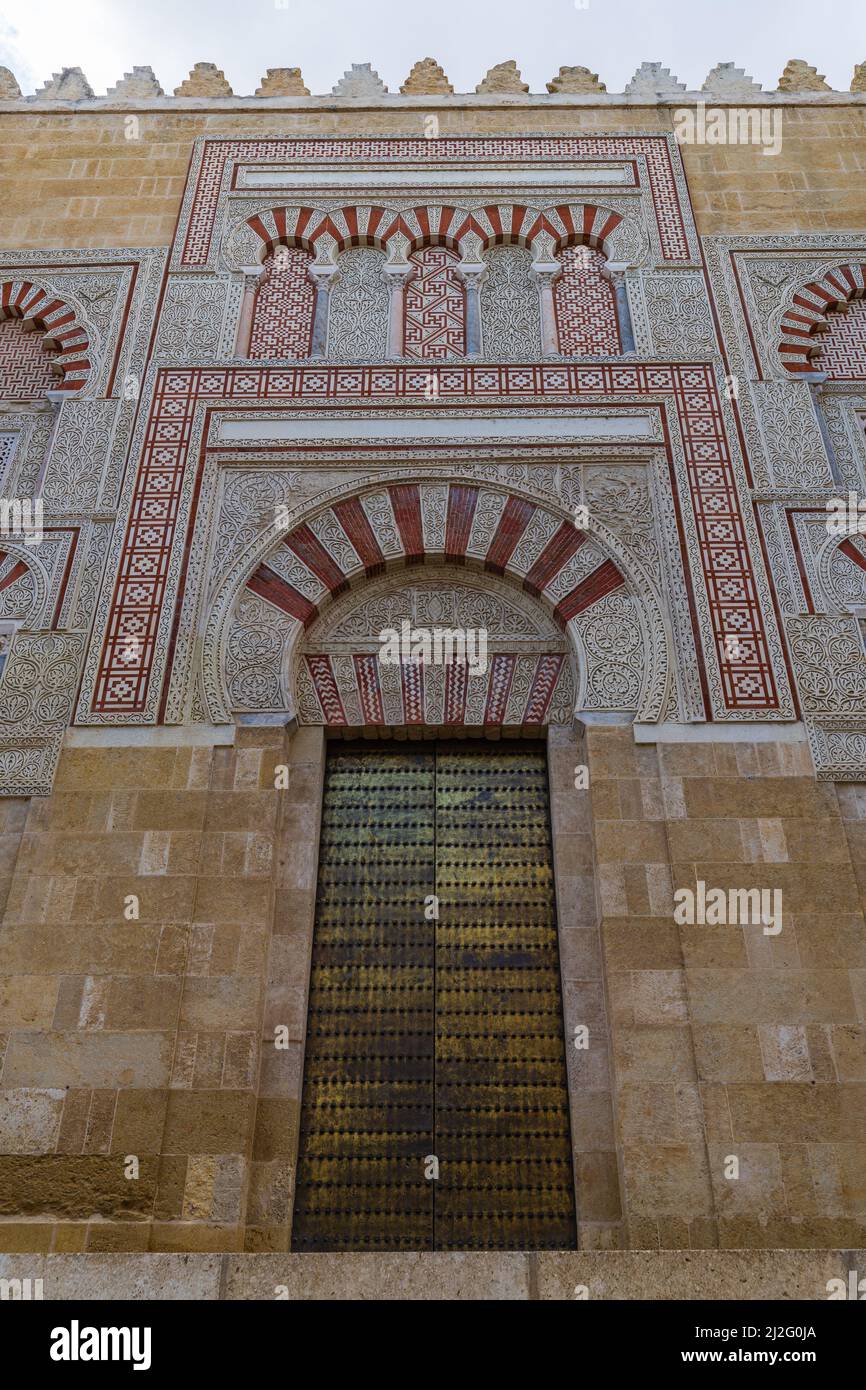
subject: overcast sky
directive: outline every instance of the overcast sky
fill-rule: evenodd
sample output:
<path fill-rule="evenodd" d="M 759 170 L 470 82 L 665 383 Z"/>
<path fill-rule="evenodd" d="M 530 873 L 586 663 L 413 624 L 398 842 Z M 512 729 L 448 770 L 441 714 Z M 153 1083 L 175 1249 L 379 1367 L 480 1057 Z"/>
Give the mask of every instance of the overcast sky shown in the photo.
<path fill-rule="evenodd" d="M 350 63 L 371 62 L 391 91 L 397 91 L 415 60 L 430 55 L 442 63 L 456 91 L 472 91 L 489 66 L 514 57 L 532 91 L 539 92 L 563 64 L 582 64 L 598 72 L 610 91 L 620 91 L 642 61 L 660 61 L 691 88 L 699 88 L 712 65 L 731 60 L 772 90 L 788 58 L 797 57 L 817 66 L 833 87 L 847 91 L 855 62 L 866 60 L 866 0 L 635 0 L 426 0 L 169 0 L 0 0 L 0 63 L 13 69 L 25 94 L 31 94 L 62 66 L 80 66 L 99 95 L 135 65 L 150 65 L 167 94 L 176 87 L 196 61 L 211 61 L 223 69 L 236 94 L 252 94 L 267 67 L 300 66 L 313 94 L 328 93 Z"/>

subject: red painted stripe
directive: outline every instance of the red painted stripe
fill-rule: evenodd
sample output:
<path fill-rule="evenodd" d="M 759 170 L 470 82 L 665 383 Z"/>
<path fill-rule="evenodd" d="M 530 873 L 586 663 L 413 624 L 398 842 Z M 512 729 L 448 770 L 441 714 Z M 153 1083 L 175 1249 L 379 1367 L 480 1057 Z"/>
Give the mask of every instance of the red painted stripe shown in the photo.
<path fill-rule="evenodd" d="M 563 653 L 539 655 L 533 675 L 523 718 L 524 724 L 542 724 L 546 715 L 559 677 L 564 659 Z"/>
<path fill-rule="evenodd" d="M 449 490 L 445 545 L 446 559 L 460 561 L 465 557 L 478 497 L 478 488 L 459 485 L 452 485 Z"/>
<path fill-rule="evenodd" d="M 333 510 L 349 540 L 363 562 L 367 575 L 371 576 L 384 571 L 384 558 L 376 539 L 368 518 L 358 498 L 352 498 L 334 504 Z"/>
<path fill-rule="evenodd" d="M 836 301 L 836 296 L 829 291 L 823 284 L 813 283 L 806 287 L 807 292 L 811 292 L 827 304 L 834 304 Z"/>
<path fill-rule="evenodd" d="M 612 560 L 607 560 L 583 580 L 557 605 L 555 616 L 565 623 L 603 597 L 621 587 L 625 582 L 622 575 Z"/>
<path fill-rule="evenodd" d="M 846 539 L 840 544 L 839 548 L 845 555 L 862 569 L 866 571 L 866 557 L 857 548 L 852 541 Z"/>
<path fill-rule="evenodd" d="M 334 676 L 330 657 L 324 655 L 306 656 L 307 665 L 328 725 L 345 725 L 347 720 L 337 684 Z"/>
<path fill-rule="evenodd" d="M 285 580 L 265 565 L 261 565 L 248 581 L 247 586 L 250 590 L 273 604 L 308 627 L 318 615 L 317 607 Z"/>
<path fill-rule="evenodd" d="M 365 724 L 380 725 L 385 724 L 379 677 L 379 663 L 375 656 L 367 654 L 358 654 L 353 656 L 357 688 L 358 688 Z"/>
<path fill-rule="evenodd" d="M 247 223 L 251 228 L 260 238 L 264 243 L 268 243 L 271 239 L 270 233 L 257 214 L 247 219 Z"/>
<path fill-rule="evenodd" d="M 306 524 L 302 524 L 291 532 L 283 542 L 327 587 L 334 595 L 342 592 L 347 586 L 346 577 L 333 558 Z"/>
<path fill-rule="evenodd" d="M 424 548 L 419 489 L 417 484 L 391 486 L 388 490 L 401 538 L 407 563 L 419 562 L 424 556 Z"/>
<path fill-rule="evenodd" d="M 29 282 L 25 282 L 19 289 L 17 293 L 10 302 L 11 307 L 21 308 L 31 297 L 34 304 L 37 304 L 43 301 L 47 301 L 47 297 L 44 291 L 38 290 Z"/>
<path fill-rule="evenodd" d="M 847 300 L 849 292 L 848 286 L 831 272 L 825 277 L 826 282 L 839 292 L 837 297 L 843 300 Z"/>
<path fill-rule="evenodd" d="M 296 225 L 295 236 L 301 238 L 304 234 L 310 222 L 314 215 L 313 209 L 306 207 L 299 210 Z"/>
<path fill-rule="evenodd" d="M 401 662 L 401 676 L 404 718 L 405 724 L 422 724 L 424 720 L 424 667 L 421 661 Z"/>
<path fill-rule="evenodd" d="M 843 266 L 838 268 L 838 274 L 848 286 L 846 293 L 850 295 L 851 291 L 856 290 L 858 286 L 852 270 L 850 266 Z"/>
<path fill-rule="evenodd" d="M 583 221 L 582 230 L 584 235 L 589 239 L 592 237 L 592 229 L 597 210 L 596 206 L 586 205 L 583 211 Z"/>
<path fill-rule="evenodd" d="M 504 717 L 517 659 L 516 655 L 499 654 L 493 657 L 488 682 L 488 693 L 484 717 L 484 725 L 501 724 Z"/>
<path fill-rule="evenodd" d="M 524 588 L 536 597 L 544 589 L 586 540 L 585 534 L 577 529 L 571 522 L 564 521 L 534 564 L 524 580 Z"/>
<path fill-rule="evenodd" d="M 521 538 L 536 508 L 534 503 L 511 496 L 506 504 L 485 559 L 485 568 L 494 573 L 503 574 L 514 550 Z"/>
<path fill-rule="evenodd" d="M 287 208 L 276 208 L 272 210 L 277 238 L 281 240 L 287 237 Z"/>
<path fill-rule="evenodd" d="M 500 236 L 503 230 L 499 208 L 497 205 L 491 205 L 483 208 L 488 217 L 493 231 L 496 236 Z"/>
<path fill-rule="evenodd" d="M 556 210 L 565 231 L 568 235 L 574 234 L 575 230 L 574 224 L 569 205 L 557 205 Z"/>
<path fill-rule="evenodd" d="M 19 561 L 0 582 L 0 590 L 7 588 L 28 572 L 28 567 L 23 561 Z M 5 560 L 5 553 L 2 558 Z"/>
<path fill-rule="evenodd" d="M 447 665 L 446 670 L 445 692 L 443 722 L 447 725 L 460 725 L 464 723 L 467 692 L 468 664 L 464 661 Z"/>
<path fill-rule="evenodd" d="M 612 233 L 622 220 L 621 216 L 613 213 L 605 222 L 596 235 L 600 244 L 604 242 L 605 238 Z"/>

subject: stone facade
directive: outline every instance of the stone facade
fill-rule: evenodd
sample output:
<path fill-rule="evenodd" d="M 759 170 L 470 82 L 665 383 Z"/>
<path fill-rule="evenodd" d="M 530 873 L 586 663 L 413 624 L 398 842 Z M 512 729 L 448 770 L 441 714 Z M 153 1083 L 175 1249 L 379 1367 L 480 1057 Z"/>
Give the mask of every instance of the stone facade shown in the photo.
<path fill-rule="evenodd" d="M 309 96 L 298 68 L 269 69 L 255 98 L 237 96 L 214 63 L 199 63 L 171 98 L 144 67 L 98 98 L 79 69 L 65 69 L 32 98 L 1 73 L 4 211 L 0 273 L 0 467 L 12 521 L 0 538 L 0 884 L 0 1249 L 70 1281 L 73 1254 L 127 1253 L 170 1284 L 172 1252 L 195 1252 L 203 1296 L 252 1296 L 269 1281 L 344 1288 L 343 1256 L 301 1274 L 290 1251 L 326 740 L 345 735 L 532 737 L 547 741 L 566 1040 L 586 1026 L 591 1045 L 567 1054 L 579 1252 L 491 1256 L 479 1278 L 495 1297 L 562 1296 L 570 1281 L 659 1292 L 687 1248 L 719 1297 L 740 1279 L 819 1299 L 844 1255 L 866 1245 L 866 520 L 866 329 L 866 205 L 860 79 L 843 95 L 794 59 L 771 94 L 725 63 L 694 93 L 659 64 L 645 64 L 619 96 L 583 67 L 563 67 L 543 97 L 529 93 L 512 59 L 462 96 L 428 57 L 390 94 L 370 64 L 354 65 L 328 96 Z M 492 660 L 485 681 L 377 663 L 378 633 L 393 620 L 441 617 L 488 633 Z M 677 902 L 706 889 L 781 892 L 783 924 L 680 922 Z M 465 1288 L 463 1256 L 423 1266 L 394 1264 L 394 1289 Z M 837 502 L 847 507 L 847 528 L 827 524 Z"/>

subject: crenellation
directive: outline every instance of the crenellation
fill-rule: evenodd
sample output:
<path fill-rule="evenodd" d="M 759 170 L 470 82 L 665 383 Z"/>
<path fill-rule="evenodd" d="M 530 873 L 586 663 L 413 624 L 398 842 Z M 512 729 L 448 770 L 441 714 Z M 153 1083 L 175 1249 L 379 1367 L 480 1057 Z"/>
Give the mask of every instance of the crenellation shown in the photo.
<path fill-rule="evenodd" d="M 191 98 L 196 97 L 220 98 L 233 96 L 233 91 L 222 70 L 218 69 L 215 64 L 208 62 L 195 63 L 189 75 L 174 91 L 175 97 Z"/>
<path fill-rule="evenodd" d="M 542 104 L 551 100 L 590 106 L 597 97 L 605 108 L 627 100 L 651 106 L 701 102 L 711 95 L 714 101 L 731 102 L 760 99 L 760 104 L 832 102 L 864 94 L 864 63 L 856 64 L 848 93 L 833 90 L 815 67 L 800 59 L 790 59 L 781 74 L 777 90 L 766 90 L 732 62 L 720 62 L 712 68 L 699 89 L 689 87 L 660 62 L 643 62 L 620 93 L 610 92 L 597 73 L 582 65 L 563 66 L 546 85 L 546 93 L 532 93 L 522 78 L 514 58 L 491 67 L 472 93 L 456 93 L 439 62 L 429 57 L 417 61 L 397 92 L 390 92 L 370 63 L 353 64 L 328 94 L 311 94 L 298 67 L 269 68 L 255 94 L 235 94 L 223 71 L 210 62 L 197 63 L 172 95 L 164 92 L 150 66 L 136 66 L 102 96 L 95 94 L 79 67 L 64 68 L 33 94 L 25 97 L 11 69 L 0 67 L 0 100 L 32 104 L 68 102 L 78 107 L 85 103 L 158 102 L 161 109 L 170 109 L 176 99 L 218 102 L 217 111 L 229 100 L 238 106 L 264 98 L 303 102 L 314 108 L 345 97 L 374 104 L 403 105 L 426 98 L 454 105 L 472 105 L 474 97 L 499 94 Z"/>

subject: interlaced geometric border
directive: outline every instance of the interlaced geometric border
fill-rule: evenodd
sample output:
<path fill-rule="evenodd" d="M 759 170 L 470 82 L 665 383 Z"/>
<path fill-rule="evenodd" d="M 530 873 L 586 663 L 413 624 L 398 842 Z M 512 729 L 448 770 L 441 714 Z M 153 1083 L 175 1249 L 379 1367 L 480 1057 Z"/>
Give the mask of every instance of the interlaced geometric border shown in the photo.
<path fill-rule="evenodd" d="M 400 402 L 428 410 L 429 368 L 396 364 L 337 366 L 161 368 L 157 374 L 94 694 L 92 712 L 136 716 L 145 710 L 173 546 L 184 546 L 180 509 L 193 417 L 199 402 L 248 408 L 346 404 L 364 408 Z M 437 368 L 439 410 L 446 401 L 510 408 L 522 400 L 561 405 L 564 399 L 593 401 L 619 395 L 668 394 L 676 408 L 725 707 L 731 711 L 777 711 L 779 702 L 734 473 L 711 365 L 663 362 L 635 364 L 463 364 Z"/>

